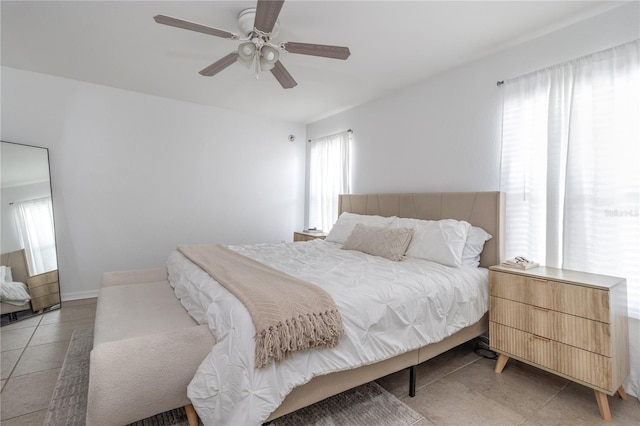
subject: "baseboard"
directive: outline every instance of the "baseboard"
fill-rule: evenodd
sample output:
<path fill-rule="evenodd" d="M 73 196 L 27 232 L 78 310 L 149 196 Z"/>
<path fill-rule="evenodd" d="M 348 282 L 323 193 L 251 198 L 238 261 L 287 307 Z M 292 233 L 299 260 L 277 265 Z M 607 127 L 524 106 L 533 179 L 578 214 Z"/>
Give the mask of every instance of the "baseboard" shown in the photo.
<path fill-rule="evenodd" d="M 65 293 L 65 292 L 61 293 L 61 298 L 62 302 L 75 300 L 93 298 L 97 298 L 99 293 L 99 289 L 94 290 L 85 291 Z"/>

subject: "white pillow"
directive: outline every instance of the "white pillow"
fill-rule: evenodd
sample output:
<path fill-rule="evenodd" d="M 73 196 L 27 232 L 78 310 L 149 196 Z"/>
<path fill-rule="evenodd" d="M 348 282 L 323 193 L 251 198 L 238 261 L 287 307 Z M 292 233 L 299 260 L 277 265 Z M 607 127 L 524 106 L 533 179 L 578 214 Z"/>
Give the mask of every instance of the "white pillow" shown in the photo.
<path fill-rule="evenodd" d="M 0 282 L 13 282 L 11 267 L 5 266 L 0 266 Z"/>
<path fill-rule="evenodd" d="M 448 266 L 458 267 L 462 266 L 462 254 L 471 226 L 468 222 L 451 219 L 446 219 L 437 221 L 412 219 L 403 218 L 401 219 L 396 219 L 394 223 L 400 227 L 411 227 L 415 230 L 412 239 L 406 253 L 407 257 L 421 258 L 439 263 Z"/>
<path fill-rule="evenodd" d="M 493 236 L 480 227 L 472 226 L 467 238 L 462 255 L 462 264 L 465 266 L 478 267 L 480 263 L 480 256 L 483 250 L 485 242 L 491 239 Z"/>
<path fill-rule="evenodd" d="M 343 212 L 338 219 L 324 240 L 337 243 L 344 244 L 347 239 L 357 224 L 359 223 L 370 226 L 389 226 L 392 222 L 393 217 L 385 217 L 373 215 L 363 215 L 347 212 Z"/>

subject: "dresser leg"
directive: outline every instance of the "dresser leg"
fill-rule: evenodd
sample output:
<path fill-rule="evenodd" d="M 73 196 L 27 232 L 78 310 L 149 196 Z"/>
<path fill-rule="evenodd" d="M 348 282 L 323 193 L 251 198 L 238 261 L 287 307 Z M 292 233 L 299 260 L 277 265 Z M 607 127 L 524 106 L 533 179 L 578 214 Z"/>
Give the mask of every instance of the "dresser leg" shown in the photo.
<path fill-rule="evenodd" d="M 594 390 L 596 399 L 597 401 L 601 416 L 605 421 L 611 421 L 612 419 L 608 401 L 606 394 L 596 390 Z"/>
<path fill-rule="evenodd" d="M 506 364 L 509 359 L 509 357 L 503 354 L 499 354 L 496 364 L 495 368 L 495 372 L 497 373 L 501 373 L 506 365 Z"/>
<path fill-rule="evenodd" d="M 195 426 L 199 425 L 198 416 L 192 404 L 189 404 L 184 407 L 186 412 L 188 422 L 189 426 Z"/>
<path fill-rule="evenodd" d="M 618 388 L 617 392 L 619 396 L 622 400 L 627 400 L 627 395 L 622 385 Z"/>

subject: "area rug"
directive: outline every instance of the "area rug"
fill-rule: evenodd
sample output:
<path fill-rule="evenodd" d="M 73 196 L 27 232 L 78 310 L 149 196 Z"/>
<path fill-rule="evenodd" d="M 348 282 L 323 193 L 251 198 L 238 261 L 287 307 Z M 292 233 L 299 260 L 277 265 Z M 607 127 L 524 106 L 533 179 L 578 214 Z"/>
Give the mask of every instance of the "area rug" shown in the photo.
<path fill-rule="evenodd" d="M 270 422 L 269 426 L 297 426 L 301 425 L 332 426 L 385 425 L 410 426 L 422 420 L 423 416 L 407 406 L 374 382 L 370 382 Z M 51 402 L 43 426 L 80 426 L 85 424 L 89 375 L 89 362 L 93 339 L 93 328 L 74 330 L 56 385 Z M 179 408 L 133 423 L 132 426 L 151 426 L 188 425 L 184 408 Z"/>

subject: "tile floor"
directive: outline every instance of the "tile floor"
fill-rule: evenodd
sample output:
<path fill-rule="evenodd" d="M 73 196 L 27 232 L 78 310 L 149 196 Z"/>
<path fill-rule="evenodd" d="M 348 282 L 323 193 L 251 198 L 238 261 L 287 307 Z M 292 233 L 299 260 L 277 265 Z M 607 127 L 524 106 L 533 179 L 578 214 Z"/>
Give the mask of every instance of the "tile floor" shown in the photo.
<path fill-rule="evenodd" d="M 626 402 L 616 397 L 608 397 L 614 421 L 606 422 L 601 419 L 592 390 L 519 362 L 511 360 L 501 375 L 493 371 L 495 361 L 476 356 L 470 344 L 464 344 L 419 366 L 417 370 L 417 393 L 415 399 L 407 396 L 409 375 L 406 370 L 379 379 L 378 383 L 426 418 L 413 426 L 442 425 L 640 425 L 640 401 L 631 395 Z M 0 333 L 2 388 L 0 399 L 1 424 L 5 426 L 42 425 L 73 329 L 91 327 L 95 317 L 96 298 L 63 303 L 62 309 L 2 327 Z"/>
<path fill-rule="evenodd" d="M 640 425 L 640 400 L 629 395 L 626 402 L 617 397 L 608 397 L 613 419 L 610 423 L 601 419 L 593 390 L 515 360 L 510 360 L 501 375 L 494 372 L 495 361 L 477 356 L 468 342 L 418 366 L 416 397 L 408 397 L 409 372 L 405 370 L 379 379 L 378 383 L 406 404 L 423 415 L 425 419 L 413 426 L 442 425 L 525 425 L 529 426 L 568 425 Z"/>
<path fill-rule="evenodd" d="M 1 365 L 0 422 L 3 426 L 19 426 L 42 425 L 67 349 L 72 334 L 75 329 L 93 326 L 95 318 L 96 298 L 64 302 L 61 309 L 3 326 L 0 330 Z"/>

